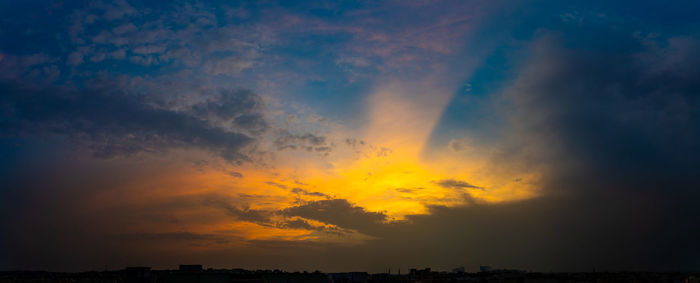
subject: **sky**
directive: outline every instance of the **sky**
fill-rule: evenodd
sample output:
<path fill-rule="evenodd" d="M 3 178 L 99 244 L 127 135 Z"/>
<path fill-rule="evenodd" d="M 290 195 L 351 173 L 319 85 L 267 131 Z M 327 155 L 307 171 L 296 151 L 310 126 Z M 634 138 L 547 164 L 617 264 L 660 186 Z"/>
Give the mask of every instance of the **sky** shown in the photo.
<path fill-rule="evenodd" d="M 0 270 L 84 271 L 143 266 L 174 269 L 179 263 L 221 268 L 383 272 L 426 267 L 444 271 L 461 266 L 473 271 L 480 265 L 538 271 L 642 270 L 661 271 L 700 271 L 700 86 L 700 3 L 696 1 L 310 1 L 0 1 L 0 251 Z"/>

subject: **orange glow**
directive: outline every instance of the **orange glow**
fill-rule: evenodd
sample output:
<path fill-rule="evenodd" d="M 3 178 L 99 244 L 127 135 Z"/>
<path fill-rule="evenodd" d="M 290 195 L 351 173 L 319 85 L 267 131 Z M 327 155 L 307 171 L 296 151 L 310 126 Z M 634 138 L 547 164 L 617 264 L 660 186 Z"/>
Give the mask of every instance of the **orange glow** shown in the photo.
<path fill-rule="evenodd" d="M 277 151 L 270 165 L 250 164 L 236 165 L 224 162 L 206 165 L 171 165 L 145 177 L 132 179 L 124 188 L 107 189 L 94 197 L 92 210 L 97 213 L 129 207 L 150 215 L 137 215 L 122 227 L 130 227 L 132 234 L 147 231 L 182 232 L 194 232 L 202 234 L 226 234 L 233 239 L 254 240 L 319 241 L 346 243 L 358 243 L 372 237 L 358 232 L 347 230 L 345 236 L 314 230 L 276 226 L 289 218 L 274 212 L 308 202 L 331 198 L 344 199 L 368 211 L 385 213 L 388 221 L 405 220 L 407 215 L 429 213 L 427 207 L 431 205 L 453 206 L 496 203 L 526 199 L 537 195 L 535 184 L 541 174 L 538 170 L 495 166 L 491 163 L 493 152 L 488 148 L 477 148 L 456 152 L 448 148 L 433 149 L 429 160 L 421 157 L 430 134 L 450 96 L 446 94 L 436 94 L 433 102 L 428 103 L 409 95 L 397 95 L 403 89 L 393 86 L 382 90 L 369 101 L 372 118 L 369 124 L 358 130 L 348 130 L 338 126 L 327 136 L 335 146 L 333 152 L 328 156 L 298 151 Z M 235 208 L 269 212 L 269 223 L 258 223 L 231 215 L 227 210 L 211 203 L 225 203 Z M 468 183 L 479 188 L 440 186 L 440 180 L 453 180 Z M 206 158 L 201 152 L 178 152 L 187 160 L 198 160 Z M 347 136 L 362 137 L 363 145 L 355 147 L 344 143 Z M 334 227 L 327 223 L 303 219 L 315 227 Z M 149 218 L 169 217 L 173 221 L 149 221 Z M 411 126 L 401 126 L 398 121 L 409 121 Z M 298 189 L 321 194 L 300 194 Z"/>

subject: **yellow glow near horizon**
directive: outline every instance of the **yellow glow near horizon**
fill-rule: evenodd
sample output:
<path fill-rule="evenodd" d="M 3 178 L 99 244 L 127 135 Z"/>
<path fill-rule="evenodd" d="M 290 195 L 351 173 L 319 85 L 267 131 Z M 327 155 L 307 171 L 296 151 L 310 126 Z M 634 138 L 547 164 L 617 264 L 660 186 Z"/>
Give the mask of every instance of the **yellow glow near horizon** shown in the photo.
<path fill-rule="evenodd" d="M 238 219 L 223 208 L 207 204 L 213 199 L 237 208 L 272 212 L 309 202 L 332 198 L 343 199 L 368 211 L 385 213 L 390 221 L 405 219 L 407 215 L 426 214 L 430 205 L 453 206 L 494 203 L 526 199 L 538 195 L 534 185 L 539 177 L 537 170 L 521 170 L 491 163 L 492 155 L 489 148 L 473 148 L 458 153 L 447 148 L 433 150 L 429 160 L 421 158 L 427 140 L 449 98 L 446 94 L 435 95 L 429 103 L 421 96 L 399 95 L 395 91 L 407 91 L 394 87 L 379 91 L 370 101 L 371 122 L 359 131 L 345 131 L 341 129 L 329 135 L 336 145 L 333 154 L 328 156 L 300 151 L 277 151 L 273 166 L 220 164 L 203 168 L 198 165 L 174 166 L 144 180 L 134 180 L 128 189 L 106 190 L 94 198 L 95 209 L 114 209 L 109 204 L 134 207 L 157 207 L 155 217 L 172 217 L 175 221 L 159 223 L 157 228 L 147 223 L 125 225 L 136 231 L 192 231 L 215 234 L 223 232 L 231 237 L 251 240 L 320 241 L 346 243 L 357 243 L 372 237 L 356 231 L 342 237 L 319 231 L 296 228 L 277 227 L 275 223 L 285 220 L 284 216 L 274 213 L 269 223 L 255 223 Z M 453 180 L 468 183 L 482 188 L 440 186 L 440 180 Z M 346 136 L 360 137 L 365 143 L 359 148 L 344 143 Z M 294 188 L 323 193 L 328 196 L 295 193 Z M 200 153 L 179 153 L 195 160 L 202 157 Z M 308 223 L 320 228 L 328 224 L 307 219 Z M 237 177 L 234 171 L 243 176 Z"/>
<path fill-rule="evenodd" d="M 483 204 L 520 200 L 536 196 L 537 192 L 531 184 L 538 179 L 537 171 L 527 172 L 504 168 L 491 172 L 491 158 L 489 149 L 474 149 L 466 153 L 449 151 L 448 147 L 437 151 L 430 160 L 421 159 L 421 154 L 434 127 L 450 99 L 450 92 L 446 90 L 435 90 L 428 86 L 400 86 L 393 84 L 378 89 L 367 101 L 371 120 L 364 128 L 353 132 L 355 136 L 359 136 L 368 144 L 358 152 L 337 148 L 332 157 L 303 157 L 296 153 L 280 152 L 273 172 L 251 170 L 243 173 L 246 177 L 239 181 L 247 187 L 265 188 L 265 194 L 286 195 L 286 198 L 268 202 L 249 203 L 257 207 L 281 209 L 298 204 L 294 196 L 290 196 L 289 189 L 299 187 L 309 191 L 320 192 L 334 198 L 344 199 L 369 211 L 386 213 L 389 221 L 405 219 L 407 215 L 428 213 L 427 206 L 432 205 L 457 206 L 476 202 Z M 438 184 L 439 180 L 456 180 L 484 188 L 454 187 L 445 187 Z M 323 197 L 302 197 L 307 201 L 322 200 Z M 346 133 L 337 133 L 336 139 L 341 141 Z M 288 190 L 269 184 L 270 180 L 282 186 Z M 422 95 L 430 90 L 432 95 Z M 252 191 L 260 193 L 260 189 Z"/>
<path fill-rule="evenodd" d="M 437 153 L 430 161 L 420 158 L 426 142 L 451 97 L 448 91 L 433 91 L 431 96 L 420 95 L 422 91 L 431 91 L 430 87 L 400 86 L 393 84 L 379 89 L 368 101 L 370 123 L 354 134 L 362 137 L 374 149 L 357 154 L 339 151 L 331 158 L 311 158 L 301 159 L 296 153 L 287 158 L 281 157 L 276 165 L 274 177 L 269 175 L 243 181 L 263 183 L 272 180 L 289 188 L 298 187 L 326 194 L 335 198 L 345 199 L 370 211 L 382 211 L 392 219 L 403 219 L 406 215 L 428 213 L 426 205 L 458 206 L 469 202 L 463 195 L 468 194 L 481 203 L 492 203 L 518 200 L 536 196 L 536 191 L 527 183 L 538 179 L 536 172 L 518 172 L 502 169 L 498 172 L 489 172 L 490 149 L 473 150 L 467 154 L 450 151 L 447 147 Z M 440 186 L 436 181 L 452 179 L 470 183 L 483 188 L 452 188 Z"/>

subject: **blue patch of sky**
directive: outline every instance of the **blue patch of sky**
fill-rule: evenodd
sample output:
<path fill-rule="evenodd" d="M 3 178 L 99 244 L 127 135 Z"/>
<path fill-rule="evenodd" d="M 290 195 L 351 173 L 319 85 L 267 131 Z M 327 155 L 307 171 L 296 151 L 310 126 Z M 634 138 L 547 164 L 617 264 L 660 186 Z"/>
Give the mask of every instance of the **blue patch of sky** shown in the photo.
<path fill-rule="evenodd" d="M 371 67 L 363 67 L 345 66 L 336 62 L 340 55 L 333 50 L 342 50 L 351 39 L 351 34 L 335 34 L 323 35 L 315 34 L 293 35 L 285 39 L 292 44 L 270 48 L 268 52 L 285 58 L 280 63 L 279 68 L 284 71 L 299 74 L 303 81 L 296 86 L 285 90 L 289 95 L 288 99 L 310 107 L 321 115 L 334 119 L 348 120 L 354 118 L 362 107 L 362 97 L 369 89 L 371 80 L 367 76 L 377 72 Z M 353 72 L 361 73 L 361 76 L 354 76 Z"/>
<path fill-rule="evenodd" d="M 0 52 L 11 54 L 21 55 L 32 54 L 41 52 L 51 55 L 60 53 L 67 47 L 59 44 L 68 40 L 65 28 L 69 23 L 69 19 L 65 16 L 74 8 L 78 8 L 67 4 L 64 6 L 51 6 L 44 2 L 36 1 L 0 1 Z"/>
<path fill-rule="evenodd" d="M 476 142 L 486 142 L 491 139 L 498 138 L 498 129 L 502 123 L 502 117 L 492 109 L 492 97 L 498 93 L 507 81 L 513 77 L 509 54 L 513 50 L 513 46 L 502 46 L 494 49 L 468 79 L 463 82 L 455 92 L 451 101 L 445 109 L 441 118 L 435 127 L 428 142 L 428 148 L 447 144 L 451 139 L 469 136 Z"/>

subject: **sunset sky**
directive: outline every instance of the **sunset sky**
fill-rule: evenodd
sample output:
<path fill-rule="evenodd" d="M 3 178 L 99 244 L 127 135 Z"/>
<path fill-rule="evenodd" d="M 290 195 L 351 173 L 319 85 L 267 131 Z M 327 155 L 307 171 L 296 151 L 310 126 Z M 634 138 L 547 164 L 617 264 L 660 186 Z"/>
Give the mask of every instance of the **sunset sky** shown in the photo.
<path fill-rule="evenodd" d="M 0 269 L 70 271 L 116 269 L 137 265 L 167 268 L 193 263 L 218 268 L 231 268 L 376 272 L 423 267 L 446 271 L 461 265 L 472 271 L 480 265 L 542 271 L 639 270 L 700 270 L 700 1 L 251 1 L 0 1 Z"/>

